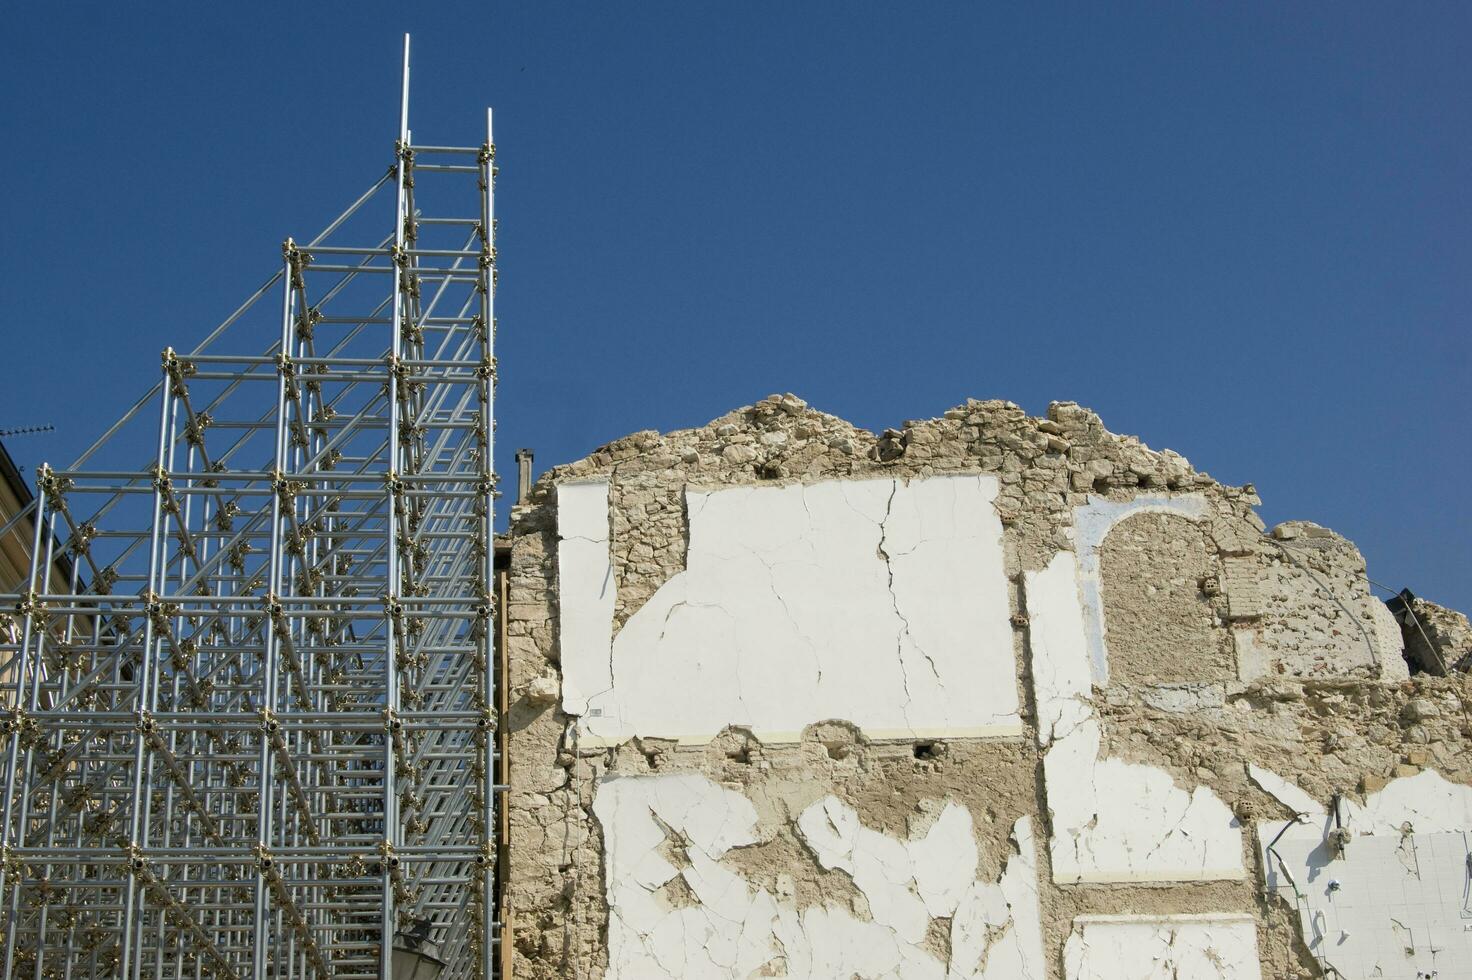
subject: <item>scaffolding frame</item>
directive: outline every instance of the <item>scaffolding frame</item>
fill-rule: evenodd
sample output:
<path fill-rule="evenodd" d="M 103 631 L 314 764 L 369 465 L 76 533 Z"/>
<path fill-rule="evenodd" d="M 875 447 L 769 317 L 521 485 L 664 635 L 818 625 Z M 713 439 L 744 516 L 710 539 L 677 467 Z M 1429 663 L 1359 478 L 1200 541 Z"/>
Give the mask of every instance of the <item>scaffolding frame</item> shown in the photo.
<path fill-rule="evenodd" d="M 0 951 L 5 978 L 391 978 L 396 954 L 437 957 L 444 980 L 498 975 L 500 934 L 495 899 L 499 795 L 494 590 L 495 156 L 490 109 L 480 147 L 415 146 L 409 127 L 409 38 L 405 36 L 395 161 L 386 174 L 306 245 L 286 239 L 278 271 L 189 355 L 163 351 L 159 383 L 69 469 L 38 468 L 36 499 L 0 532 L 28 538 L 30 575 L 0 595 L 0 708 L 4 708 L 4 783 L 0 811 Z"/>

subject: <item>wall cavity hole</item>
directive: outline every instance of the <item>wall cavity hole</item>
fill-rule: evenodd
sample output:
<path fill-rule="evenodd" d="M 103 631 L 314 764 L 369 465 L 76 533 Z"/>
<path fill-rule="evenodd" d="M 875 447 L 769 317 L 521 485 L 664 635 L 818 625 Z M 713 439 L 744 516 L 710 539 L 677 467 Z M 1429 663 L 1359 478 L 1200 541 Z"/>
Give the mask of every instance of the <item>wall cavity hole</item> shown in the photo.
<path fill-rule="evenodd" d="M 913 755 L 916 760 L 929 761 L 938 758 L 943 752 L 943 748 L 933 741 L 920 741 L 913 744 Z"/>
<path fill-rule="evenodd" d="M 847 758 L 853 754 L 853 744 L 848 742 L 825 741 L 820 744 L 822 744 L 829 758 L 836 761 Z"/>

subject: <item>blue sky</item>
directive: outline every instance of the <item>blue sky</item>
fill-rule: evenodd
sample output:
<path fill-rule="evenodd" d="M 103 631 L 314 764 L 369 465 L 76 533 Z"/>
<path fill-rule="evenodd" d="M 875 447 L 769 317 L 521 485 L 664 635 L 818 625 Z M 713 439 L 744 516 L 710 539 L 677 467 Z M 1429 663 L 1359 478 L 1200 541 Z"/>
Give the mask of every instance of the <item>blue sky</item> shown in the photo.
<path fill-rule="evenodd" d="M 386 169 L 395 135 L 399 35 L 415 34 L 413 125 L 418 142 L 479 143 L 485 104 L 496 106 L 500 176 L 500 470 L 510 474 L 516 446 L 535 448 L 539 470 L 634 430 L 688 427 L 781 390 L 871 429 L 937 414 L 968 397 L 1006 397 L 1039 414 L 1050 399 L 1074 399 L 1099 411 L 1110 428 L 1180 452 L 1223 481 L 1257 484 L 1266 520 L 1314 519 L 1357 540 L 1377 581 L 1472 608 L 1468 312 L 1472 307 L 1472 5 L 1459 4 L 1156 4 L 588 3 L 534 4 L 13 4 L 0 45 L 7 184 L 6 233 L 0 241 L 6 359 L 0 428 L 51 423 L 57 432 L 7 441 L 22 464 L 66 463 L 153 381 L 163 346 L 190 347 L 275 268 L 284 236 L 308 237 Z"/>

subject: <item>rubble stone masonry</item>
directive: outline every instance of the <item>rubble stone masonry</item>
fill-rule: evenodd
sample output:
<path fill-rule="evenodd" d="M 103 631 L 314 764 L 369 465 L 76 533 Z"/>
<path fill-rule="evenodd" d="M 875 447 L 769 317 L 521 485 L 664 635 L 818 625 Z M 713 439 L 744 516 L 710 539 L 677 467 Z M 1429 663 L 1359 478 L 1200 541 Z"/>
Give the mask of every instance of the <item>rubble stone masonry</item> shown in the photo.
<path fill-rule="evenodd" d="M 1371 592 L 1362 556 L 1348 540 L 1309 522 L 1263 527 L 1254 488 L 1223 486 L 1178 455 L 1108 431 L 1092 411 L 1061 401 L 1037 419 L 1007 401 L 974 401 L 877 436 L 780 394 L 686 432 L 638 432 L 544 475 L 513 514 L 507 619 L 510 694 L 511 822 L 509 897 L 515 978 L 804 977 L 983 978 L 1300 977 L 1472 977 L 1472 908 L 1463 907 L 1472 824 L 1472 678 L 1411 670 L 1402 625 Z M 1420 642 L 1457 664 L 1467 619 L 1424 603 Z"/>

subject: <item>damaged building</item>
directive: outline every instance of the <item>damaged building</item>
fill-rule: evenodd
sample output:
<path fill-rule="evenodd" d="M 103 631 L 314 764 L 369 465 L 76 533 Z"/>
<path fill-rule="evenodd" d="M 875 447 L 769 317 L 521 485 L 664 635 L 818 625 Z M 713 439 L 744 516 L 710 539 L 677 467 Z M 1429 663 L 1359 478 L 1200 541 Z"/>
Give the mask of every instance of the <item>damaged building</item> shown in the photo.
<path fill-rule="evenodd" d="M 1390 607 L 1373 595 L 1361 553 L 1345 538 L 1310 522 L 1263 527 L 1254 488 L 1224 486 L 1177 455 L 1110 432 L 1089 409 L 1059 401 L 1040 419 L 1005 401 L 974 401 L 877 436 L 780 394 L 686 432 L 639 432 L 545 474 L 512 512 L 505 616 L 510 774 L 507 909 L 512 976 L 533 978 L 842 977 L 960 980 L 1354 977 L 1472 978 L 1472 770 L 1467 618 L 1410 595 Z"/>
<path fill-rule="evenodd" d="M 1264 527 L 1253 487 L 1230 487 L 1063 401 L 1036 419 L 1008 401 L 973 401 L 878 436 L 781 394 L 687 431 L 634 433 L 532 481 L 526 452 L 507 534 L 496 534 L 496 152 L 490 111 L 471 146 L 411 140 L 407 38 L 391 167 L 317 235 L 284 239 L 275 273 L 193 350 L 164 348 L 150 389 L 69 467 L 37 466 L 33 490 L 0 450 L 0 968 L 4 978 L 258 980 L 1275 980 L 1318 977 L 1472 980 L 1472 633 L 1466 617 L 1407 591 L 1380 601 L 1354 544 L 1304 520 Z"/>

